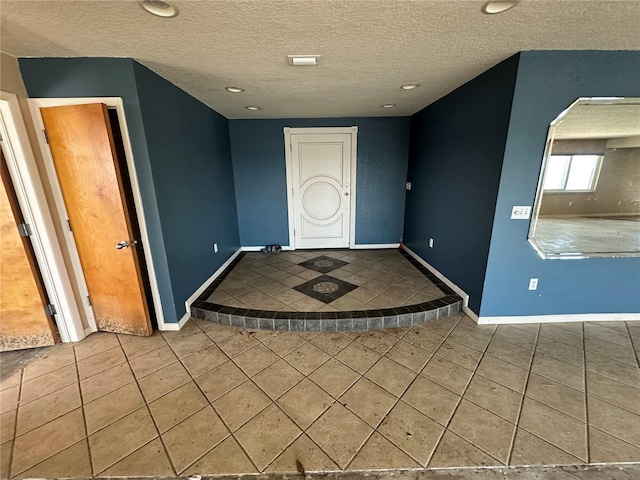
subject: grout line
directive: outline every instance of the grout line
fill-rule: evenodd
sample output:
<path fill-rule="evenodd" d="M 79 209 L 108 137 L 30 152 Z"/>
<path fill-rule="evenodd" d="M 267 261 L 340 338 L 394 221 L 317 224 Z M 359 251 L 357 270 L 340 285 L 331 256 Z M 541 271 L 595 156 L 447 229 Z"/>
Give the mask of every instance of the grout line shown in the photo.
<path fill-rule="evenodd" d="M 81 386 L 81 381 L 79 372 L 77 355 L 76 356 L 75 346 L 73 351 L 75 360 L 76 371 L 78 382 L 78 388 L 80 397 L 81 405 L 80 407 L 82 414 L 84 426 L 84 438 L 86 441 L 90 467 L 93 475 L 95 475 L 95 470 L 89 439 L 88 429 L 87 422 L 84 405 L 84 399 Z"/>
<path fill-rule="evenodd" d="M 586 422 L 585 431 L 586 453 L 586 460 L 588 464 L 591 458 L 589 428 L 588 388 L 587 375 L 586 345 L 584 322 L 581 326 L 582 331 L 583 353 L 583 372 L 584 394 L 584 402 L 585 424 Z"/>
<path fill-rule="evenodd" d="M 635 355 L 638 367 L 640 370 L 640 345 L 636 345 L 633 337 L 630 330 L 629 322 L 625 322 L 626 329 Z"/>
<path fill-rule="evenodd" d="M 17 430 L 18 416 L 20 412 L 20 402 L 22 393 L 22 389 L 24 378 L 24 368 L 20 372 L 20 381 L 18 385 L 18 394 L 17 401 L 15 409 L 16 413 L 14 421 L 14 426 L 11 450 L 9 458 L 9 466 L 7 470 L 7 477 L 11 479 L 11 471 L 13 466 L 13 462 L 15 453 L 15 447 L 17 434 Z"/>

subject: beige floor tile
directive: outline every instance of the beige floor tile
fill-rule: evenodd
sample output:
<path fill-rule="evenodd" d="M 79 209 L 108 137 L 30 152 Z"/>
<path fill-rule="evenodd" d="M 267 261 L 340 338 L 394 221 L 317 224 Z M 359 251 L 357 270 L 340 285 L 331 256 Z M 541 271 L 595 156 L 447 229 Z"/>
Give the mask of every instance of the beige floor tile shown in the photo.
<path fill-rule="evenodd" d="M 167 345 L 167 343 L 160 331 L 156 331 L 151 337 L 139 337 L 127 336 L 132 339 L 127 342 L 122 342 L 122 347 L 128 359 L 132 359 L 140 356 Z"/>
<path fill-rule="evenodd" d="M 287 290 L 292 290 L 288 286 L 281 283 L 277 281 L 275 281 L 276 279 L 272 277 L 274 280 L 273 282 L 260 286 L 259 290 L 275 298 L 278 298 L 278 294 Z M 281 276 L 283 273 L 285 277 L 289 275 L 285 272 L 278 272 L 280 273 L 273 276 L 278 277 L 285 278 Z"/>
<path fill-rule="evenodd" d="M 468 466 L 497 466 L 502 465 L 502 463 L 481 450 L 449 430 L 447 430 L 443 436 L 434 453 L 428 465 L 431 468 L 461 467 Z"/>
<path fill-rule="evenodd" d="M 197 333 L 201 331 L 197 325 L 194 321 L 190 320 L 178 331 L 162 331 L 161 334 L 163 336 L 167 343 L 172 343 L 180 339 L 191 335 Z"/>
<path fill-rule="evenodd" d="M 150 442 L 135 451 L 100 474 L 101 477 L 122 477 L 131 476 L 133 471 L 138 476 L 161 477 L 170 477 L 175 475 L 174 471 L 161 440 L 157 438 Z"/>
<path fill-rule="evenodd" d="M 585 341 L 585 349 L 590 352 L 609 358 L 613 360 L 633 366 L 637 366 L 637 359 L 632 344 L 627 346 L 623 346 L 605 341 L 591 336 L 586 336 Z"/>
<path fill-rule="evenodd" d="M 417 326 L 417 328 L 429 333 L 440 336 L 443 338 L 447 336 L 454 329 L 457 324 L 457 322 L 460 317 L 446 317 L 448 318 L 443 318 Z"/>
<path fill-rule="evenodd" d="M 586 399 L 584 393 L 566 386 L 547 378 L 531 373 L 527 387 L 526 395 L 536 400 L 584 422 L 586 421 Z"/>
<path fill-rule="evenodd" d="M 182 358 L 197 352 L 213 345 L 213 341 L 203 332 L 198 329 L 198 332 L 182 338 L 177 339 L 170 344 L 170 346 L 178 357 L 178 358 Z"/>
<path fill-rule="evenodd" d="M 384 309 L 388 308 L 392 308 L 396 306 L 400 303 L 395 297 L 387 294 L 388 290 L 386 290 L 378 296 L 371 300 L 368 304 L 373 305 L 377 308 Z M 367 286 L 370 282 L 366 284 Z"/>
<path fill-rule="evenodd" d="M 507 464 L 512 439 L 515 433 L 515 425 L 508 422 L 485 409 L 463 399 L 450 422 L 449 430 L 457 434 L 503 463 Z"/>
<path fill-rule="evenodd" d="M 145 403 L 137 384 L 132 383 L 101 397 L 90 403 L 84 405 L 85 418 L 87 427 L 87 431 L 89 435 L 99 430 L 142 407 Z"/>
<path fill-rule="evenodd" d="M 387 352 L 386 357 L 391 359 L 417 373 L 421 371 L 423 367 L 432 356 L 432 352 L 423 349 L 416 345 L 413 345 L 405 341 L 406 337 L 409 336 L 410 331 L 406 336 Z"/>
<path fill-rule="evenodd" d="M 447 425 L 460 398 L 459 396 L 435 383 L 425 378 L 419 376 L 414 382 L 401 399 L 402 400 L 428 416 L 442 425 Z"/>
<path fill-rule="evenodd" d="M 461 344 L 479 351 L 484 351 L 491 340 L 492 334 L 476 331 L 478 330 L 470 329 L 462 325 L 457 325 L 447 338 Z"/>
<path fill-rule="evenodd" d="M 349 470 L 387 469 L 418 468 L 420 464 L 379 434 L 375 432 L 373 434 L 348 466 Z"/>
<path fill-rule="evenodd" d="M 4 480 L 9 478 L 10 473 L 9 469 L 11 462 L 11 457 L 13 442 L 10 441 L 0 445 L 0 478 Z"/>
<path fill-rule="evenodd" d="M 292 332 L 269 332 L 270 334 L 264 338 L 260 338 L 260 341 L 278 355 L 282 357 L 304 344 L 305 340 L 298 335 Z"/>
<path fill-rule="evenodd" d="M 374 430 L 346 408 L 336 402 L 329 410 L 308 429 L 307 433 L 313 441 L 321 447 L 341 468 L 345 468 Z M 341 432 L 339 436 L 335 434 Z"/>
<path fill-rule="evenodd" d="M 586 430 L 585 424 L 573 418 L 525 396 L 519 424 L 520 427 L 578 458 L 582 461 L 587 461 Z"/>
<path fill-rule="evenodd" d="M 305 297 L 298 300 L 288 305 L 297 311 L 310 312 L 317 311 L 318 309 L 324 307 L 325 303 L 310 297 L 305 296 Z"/>
<path fill-rule="evenodd" d="M 547 356 L 571 365 L 578 368 L 584 368 L 583 350 L 574 348 L 562 343 L 551 340 L 545 337 L 540 337 L 536 347 L 536 353 Z"/>
<path fill-rule="evenodd" d="M 251 381 L 247 381 L 240 385 L 212 403 L 217 412 L 222 418 L 225 423 L 232 431 L 236 430 L 270 404 L 271 400 L 257 387 Z"/>
<path fill-rule="evenodd" d="M 640 448 L 640 416 L 627 411 L 613 405 L 609 404 L 589 395 L 587 400 L 589 424 L 603 431 L 619 438 Z"/>
<path fill-rule="evenodd" d="M 148 403 L 153 401 L 181 386 L 192 380 L 191 377 L 180 362 L 175 362 L 155 372 L 140 379 L 138 383 L 146 401 Z"/>
<path fill-rule="evenodd" d="M 601 376 L 591 372 L 587 372 L 587 377 L 588 393 L 600 399 L 640 415 L 640 390 Z"/>
<path fill-rule="evenodd" d="M 127 361 L 121 346 L 118 346 L 110 349 L 77 362 L 80 381 L 102 372 Z"/>
<path fill-rule="evenodd" d="M 278 406 L 303 430 L 307 428 L 327 409 L 333 404 L 334 399 L 309 380 L 304 379 L 280 398 L 277 402 Z"/>
<path fill-rule="evenodd" d="M 251 473 L 258 473 L 258 471 L 233 437 L 229 437 L 188 468 L 183 474 L 188 476 L 205 474 L 209 475 L 222 474 L 237 474 L 238 472 Z"/>
<path fill-rule="evenodd" d="M 14 374 L 6 376 L 3 373 L 3 378 L 0 379 L 0 391 L 13 387 L 20 385 L 22 381 L 22 369 Z"/>
<path fill-rule="evenodd" d="M 27 381 L 58 369 L 66 365 L 76 362 L 75 352 L 72 344 L 58 344 L 53 348 L 49 349 L 42 357 L 29 363 L 24 369 L 23 374 L 23 382 Z"/>
<path fill-rule="evenodd" d="M 322 333 L 311 340 L 311 343 L 328 354 L 333 356 L 352 342 L 352 339 L 340 333 Z"/>
<path fill-rule="evenodd" d="M 162 439 L 174 466 L 179 474 L 198 459 L 226 438 L 230 433 L 211 406 L 207 406 L 170 430 L 162 434 Z"/>
<path fill-rule="evenodd" d="M 399 402 L 392 410 L 384 420 L 378 429 L 379 432 L 413 458 L 418 461 L 421 466 L 425 466 L 433 451 L 444 429 L 444 428 L 423 414 L 403 402 Z"/>
<path fill-rule="evenodd" d="M 429 361 L 420 374 L 441 385 L 457 394 L 461 395 L 474 372 L 457 365 L 441 357 L 434 355 Z"/>
<path fill-rule="evenodd" d="M 166 345 L 150 352 L 130 360 L 130 365 L 136 378 L 139 379 L 175 362 L 178 360 L 170 347 Z"/>
<path fill-rule="evenodd" d="M 494 337 L 500 340 L 508 342 L 528 349 L 533 350 L 536 342 L 537 335 L 521 329 L 516 326 L 508 325 L 499 325 L 495 332 Z"/>
<path fill-rule="evenodd" d="M 384 330 L 374 330 L 370 331 L 366 331 L 355 340 L 381 355 L 382 355 L 389 351 L 399 340 L 395 335 L 391 335 Z"/>
<path fill-rule="evenodd" d="M 15 432 L 16 420 L 17 408 L 4 413 L 0 417 L 0 444 L 2 444 L 13 439 Z"/>
<path fill-rule="evenodd" d="M 282 473 L 297 473 L 300 466 L 305 473 L 310 472 L 319 472 L 334 471 L 338 470 L 338 467 L 305 433 L 296 439 L 281 455 L 268 466 L 265 472 Z"/>
<path fill-rule="evenodd" d="M 75 364 L 69 364 L 49 373 L 43 375 L 33 380 L 23 382 L 20 394 L 20 404 L 24 405 L 32 401 L 52 393 L 60 389 L 68 386 L 74 383 L 78 382 L 78 376 Z"/>
<path fill-rule="evenodd" d="M 240 329 L 237 327 L 228 326 L 219 324 L 215 322 L 199 319 L 191 320 L 215 342 L 221 341 L 233 335 L 237 334 Z"/>
<path fill-rule="evenodd" d="M 275 400 L 305 377 L 284 360 L 280 360 L 273 364 L 253 377 L 253 380 L 270 398 Z"/>
<path fill-rule="evenodd" d="M 92 476 L 92 472 L 88 448 L 86 438 L 67 448 L 14 478 L 67 478 L 80 477 L 89 478 Z"/>
<path fill-rule="evenodd" d="M 397 397 L 401 396 L 416 376 L 416 373 L 388 358 L 383 357 L 364 375 L 371 380 L 389 392 Z"/>
<path fill-rule="evenodd" d="M 279 360 L 279 357 L 264 345 L 258 344 L 257 346 L 234 357 L 233 360 L 248 376 L 252 376 L 263 370 L 274 363 Z"/>
<path fill-rule="evenodd" d="M 586 357 L 587 371 L 589 371 L 617 381 L 636 388 L 640 388 L 640 368 L 637 366 L 631 366 L 587 351 L 585 354 Z"/>
<path fill-rule="evenodd" d="M 539 354 L 535 354 L 533 361 L 531 371 L 537 374 L 551 379 L 580 391 L 584 391 L 584 370 L 552 358 Z"/>
<path fill-rule="evenodd" d="M 213 369 L 201 376 L 195 379 L 196 382 L 205 394 L 208 400 L 212 402 L 240 384 L 248 379 L 247 375 L 242 372 L 232 361 L 227 362 Z"/>
<path fill-rule="evenodd" d="M 571 330 L 554 324 L 540 324 L 540 335 L 555 341 L 577 348 L 582 349 L 583 347 L 583 337 L 581 329 L 575 329 Z"/>
<path fill-rule="evenodd" d="M 514 424 L 517 423 L 520 406 L 523 395 L 480 376 L 474 376 L 465 393 L 464 398 L 484 408 L 506 420 Z"/>
<path fill-rule="evenodd" d="M 306 376 L 307 376 L 330 358 L 331 357 L 324 352 L 311 344 L 306 344 L 294 350 L 284 358 L 287 362 Z"/>
<path fill-rule="evenodd" d="M 48 395 L 47 395 L 25 405 L 19 406 L 16 430 L 16 435 L 21 435 L 74 410 L 82 405 L 78 384 L 75 383 Z"/>
<path fill-rule="evenodd" d="M 594 463 L 617 462 L 638 462 L 640 458 L 640 448 L 632 445 L 593 427 L 589 427 L 589 444 L 590 462 Z"/>
<path fill-rule="evenodd" d="M 380 354 L 357 342 L 353 342 L 340 352 L 334 357 L 352 369 L 361 374 L 363 374 L 381 358 Z"/>
<path fill-rule="evenodd" d="M 447 339 L 436 352 L 436 355 L 444 358 L 456 364 L 469 370 L 474 370 L 480 361 L 482 356 L 482 352 L 472 349 L 454 341 Z"/>
<path fill-rule="evenodd" d="M 517 429 L 510 461 L 510 465 L 545 465 L 553 464 L 557 465 L 568 464 L 578 464 L 583 462 L 576 457 L 533 435 L 522 429 Z"/>
<path fill-rule="evenodd" d="M 86 436 L 82 410 L 79 408 L 73 411 L 21 436 L 15 438 L 14 451 L 11 469 L 12 476 L 23 472 L 76 443 Z"/>
<path fill-rule="evenodd" d="M 308 378 L 321 387 L 325 391 L 335 398 L 339 398 L 347 389 L 357 381 L 361 375 L 335 359 L 331 359 L 310 375 Z"/>
<path fill-rule="evenodd" d="M 75 352 L 77 360 L 79 361 L 112 348 L 120 346 L 120 343 L 116 334 L 104 332 L 93 332 L 82 340 L 74 345 Z"/>
<path fill-rule="evenodd" d="M 83 402 L 85 404 L 135 381 L 135 379 L 128 363 L 123 363 L 102 372 L 98 375 L 93 376 L 83 380 L 80 384 Z"/>
<path fill-rule="evenodd" d="M 501 340 L 497 338 L 493 338 L 488 347 L 485 353 L 511 364 L 528 370 L 530 365 L 532 354 L 532 350 Z"/>
<path fill-rule="evenodd" d="M 584 322 L 584 331 L 585 339 L 590 336 L 625 347 L 630 345 L 631 341 L 627 329 L 622 330 L 610 327 L 589 322 Z"/>
<path fill-rule="evenodd" d="M 158 430 L 162 433 L 166 431 L 201 409 L 209 403 L 194 382 L 189 382 L 148 405 Z"/>
<path fill-rule="evenodd" d="M 89 443 L 94 475 L 99 474 L 107 468 L 115 464 L 155 438 L 158 434 L 147 408 L 143 407 L 92 435 L 89 436 Z"/>
<path fill-rule="evenodd" d="M 258 345 L 259 341 L 251 334 L 245 330 L 238 330 L 238 332 L 216 343 L 220 349 L 230 357 L 234 357 Z"/>
<path fill-rule="evenodd" d="M 243 447 L 260 471 L 264 470 L 275 458 L 279 456 L 294 439 L 300 435 L 301 431 L 276 405 L 272 405 L 251 420 L 235 433 L 235 437 Z"/>
<path fill-rule="evenodd" d="M 356 382 L 338 401 L 373 427 L 377 426 L 396 403 L 397 398 L 379 386 L 367 379 L 363 377 Z"/>

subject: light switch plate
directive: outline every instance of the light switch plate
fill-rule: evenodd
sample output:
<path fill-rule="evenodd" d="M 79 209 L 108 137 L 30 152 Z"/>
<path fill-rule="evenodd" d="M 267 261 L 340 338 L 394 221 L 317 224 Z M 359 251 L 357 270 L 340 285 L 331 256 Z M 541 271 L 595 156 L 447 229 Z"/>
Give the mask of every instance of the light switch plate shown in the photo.
<path fill-rule="evenodd" d="M 412 189 L 412 185 L 411 182 L 406 182 L 405 185 L 406 190 L 410 191 Z"/>
<path fill-rule="evenodd" d="M 512 208 L 511 219 L 528 219 L 530 218 L 531 206 L 513 206 Z"/>

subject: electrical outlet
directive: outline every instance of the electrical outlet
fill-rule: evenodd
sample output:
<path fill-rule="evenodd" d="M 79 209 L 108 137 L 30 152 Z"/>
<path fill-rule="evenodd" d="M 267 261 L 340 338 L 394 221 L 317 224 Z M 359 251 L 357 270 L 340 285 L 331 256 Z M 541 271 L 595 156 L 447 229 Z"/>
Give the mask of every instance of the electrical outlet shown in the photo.
<path fill-rule="evenodd" d="M 213 246 L 214 253 L 218 253 L 219 249 L 218 248 L 218 244 L 216 243 L 214 243 Z"/>
<path fill-rule="evenodd" d="M 530 280 L 528 289 L 531 290 L 536 290 L 538 285 L 538 278 L 531 278 Z"/>
<path fill-rule="evenodd" d="M 512 208 L 511 219 L 529 219 L 530 215 L 531 207 L 529 206 L 513 206 Z"/>
<path fill-rule="evenodd" d="M 429 238 L 429 240 L 428 244 L 430 248 L 433 248 L 434 246 L 434 240 L 433 238 Z"/>

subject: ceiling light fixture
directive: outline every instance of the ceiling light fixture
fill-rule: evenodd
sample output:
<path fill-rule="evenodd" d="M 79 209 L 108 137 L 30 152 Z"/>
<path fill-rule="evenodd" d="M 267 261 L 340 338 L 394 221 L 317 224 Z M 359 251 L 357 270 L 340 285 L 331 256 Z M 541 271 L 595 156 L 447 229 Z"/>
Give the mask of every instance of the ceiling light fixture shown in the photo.
<path fill-rule="evenodd" d="M 396 106 L 396 104 L 384 104 L 380 106 L 383 108 L 392 108 Z"/>
<path fill-rule="evenodd" d="M 145 0 L 138 2 L 143 9 L 152 14 L 160 17 L 169 18 L 174 17 L 178 15 L 178 9 L 174 6 L 168 3 L 161 0 Z"/>
<path fill-rule="evenodd" d="M 244 89 L 239 87 L 236 87 L 228 86 L 224 88 L 229 92 L 234 93 L 240 93 L 244 92 Z"/>
<path fill-rule="evenodd" d="M 406 85 L 402 85 L 400 88 L 404 90 L 411 90 L 416 88 L 420 85 L 418 84 L 404 84 Z"/>
<path fill-rule="evenodd" d="M 248 110 L 252 111 L 256 111 L 261 110 L 261 107 L 253 106 L 246 106 L 245 108 Z"/>
<path fill-rule="evenodd" d="M 288 61 L 289 64 L 295 66 L 313 66 L 318 65 L 319 58 L 322 57 L 319 55 L 287 55 Z"/>
<path fill-rule="evenodd" d="M 482 13 L 489 14 L 496 14 L 504 12 L 512 8 L 521 2 L 519 0 L 493 0 L 491 1 L 487 1 L 481 8 Z"/>

